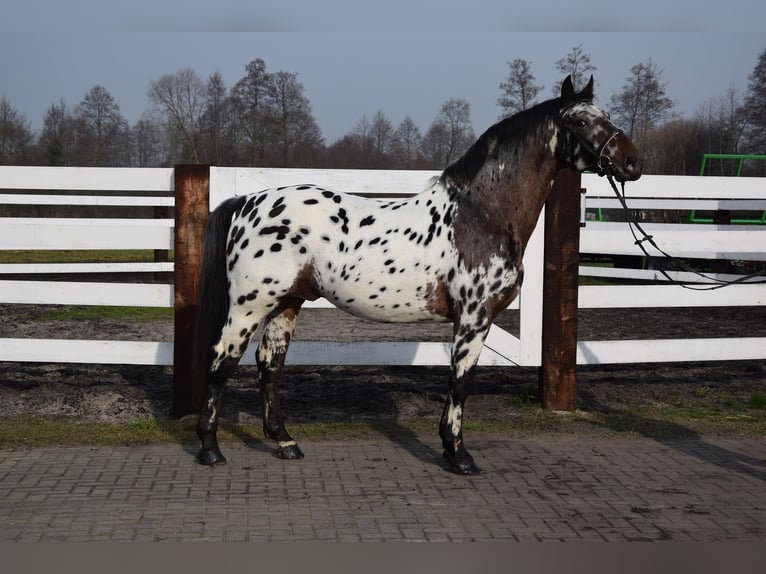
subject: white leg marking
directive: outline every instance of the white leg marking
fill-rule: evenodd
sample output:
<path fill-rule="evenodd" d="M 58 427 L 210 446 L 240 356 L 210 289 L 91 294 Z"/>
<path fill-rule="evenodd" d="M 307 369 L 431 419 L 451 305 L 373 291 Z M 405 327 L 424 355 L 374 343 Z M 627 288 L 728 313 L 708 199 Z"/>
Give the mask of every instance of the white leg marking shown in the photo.
<path fill-rule="evenodd" d="M 207 405 L 208 409 L 211 413 L 211 415 L 209 419 L 209 424 L 211 425 L 216 421 L 217 417 L 217 410 L 215 407 L 215 402 L 213 398 L 211 397 L 208 401 Z"/>
<path fill-rule="evenodd" d="M 451 426 L 451 431 L 456 440 L 456 445 L 460 441 L 456 438 L 460 435 L 462 423 L 462 407 L 459 405 L 453 405 L 450 398 L 450 405 L 447 416 L 447 423 Z"/>

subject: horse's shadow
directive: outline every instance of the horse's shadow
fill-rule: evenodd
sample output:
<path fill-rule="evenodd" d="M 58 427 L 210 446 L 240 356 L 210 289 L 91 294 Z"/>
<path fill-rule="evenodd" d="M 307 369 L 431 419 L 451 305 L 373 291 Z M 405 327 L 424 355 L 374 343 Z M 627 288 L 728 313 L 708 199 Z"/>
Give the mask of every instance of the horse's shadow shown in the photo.
<path fill-rule="evenodd" d="M 415 431 L 395 420 L 390 421 L 371 421 L 369 425 L 372 430 L 386 437 L 389 441 L 405 451 L 419 461 L 445 469 L 449 471 L 449 466 L 447 465 L 442 452 L 434 448 L 423 440 Z"/>
<path fill-rule="evenodd" d="M 437 413 L 443 403 L 447 380 L 429 373 L 430 369 L 405 369 L 406 373 L 402 382 L 402 370 L 392 373 L 390 369 L 379 369 L 374 372 L 375 378 L 383 378 L 388 382 L 368 381 L 372 369 L 331 367 L 321 368 L 287 367 L 280 380 L 280 400 L 287 428 L 301 445 L 301 427 L 328 424 L 351 423 L 350 434 L 358 432 L 354 427 L 359 424 L 396 445 L 418 460 L 447 469 L 441 452 L 422 440 L 418 433 L 402 420 L 395 394 L 417 384 L 416 398 Z M 276 456 L 277 450 L 275 443 L 264 436 L 258 427 L 262 424 L 263 414 L 255 367 L 239 367 L 224 391 L 220 421 L 221 427 L 248 449 Z M 166 416 L 158 416 L 160 426 L 190 455 L 197 453 L 200 446 L 192 429 L 194 416 L 187 417 L 181 427 Z M 441 383 L 441 393 L 435 393 L 428 383 L 423 387 L 420 382 L 432 379 Z M 168 410 L 159 404 L 158 409 Z"/>
<path fill-rule="evenodd" d="M 426 441 L 406 422 L 407 414 L 401 411 L 402 399 L 396 395 L 407 395 L 422 406 L 416 419 L 423 415 L 433 418 L 440 413 L 446 396 L 447 378 L 446 369 L 414 367 L 358 367 L 286 368 L 280 381 L 288 427 L 292 423 L 300 424 L 345 422 L 360 423 L 376 434 L 384 437 L 416 459 L 443 468 L 447 468 L 441 451 L 433 447 L 431 441 Z M 262 416 L 257 408 L 254 414 Z"/>
<path fill-rule="evenodd" d="M 223 427 L 234 436 L 243 445 L 251 451 L 270 454 L 276 457 L 276 449 L 271 445 L 267 443 L 266 439 L 260 438 L 246 428 L 239 424 L 223 421 Z M 174 438 L 185 452 L 190 455 L 196 456 L 200 448 L 199 442 L 191 432 L 175 432 L 171 431 L 167 433 Z"/>
<path fill-rule="evenodd" d="M 603 404 L 588 390 L 578 389 L 578 406 L 586 410 L 598 412 L 605 415 L 598 424 L 620 433 L 633 432 L 686 455 L 719 468 L 761 480 L 766 482 L 766 460 L 757 458 L 713 444 L 697 432 L 683 425 L 668 421 L 660 421 L 626 410 Z"/>
<path fill-rule="evenodd" d="M 135 402 L 145 406 L 144 413 L 136 416 L 151 418 L 166 437 L 180 446 L 187 454 L 196 455 L 200 446 L 195 430 L 196 424 L 196 414 L 183 417 L 179 420 L 173 416 L 172 377 L 172 369 L 158 366 L 117 365 L 107 367 L 91 368 L 87 377 L 83 375 L 77 365 L 71 368 L 73 378 L 78 381 L 92 379 L 96 381 L 93 385 L 118 384 L 116 392 L 122 395 L 124 403 Z M 222 418 L 221 427 L 234 436 L 246 446 L 256 451 L 267 452 L 273 451 L 269 444 L 236 422 L 236 413 L 231 409 L 227 409 L 227 416 Z"/>

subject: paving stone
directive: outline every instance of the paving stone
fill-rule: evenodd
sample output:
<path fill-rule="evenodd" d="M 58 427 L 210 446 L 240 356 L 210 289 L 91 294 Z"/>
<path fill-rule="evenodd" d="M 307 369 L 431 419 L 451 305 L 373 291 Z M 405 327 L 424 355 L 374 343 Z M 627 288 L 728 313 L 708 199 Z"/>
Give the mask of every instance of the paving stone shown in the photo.
<path fill-rule="evenodd" d="M 436 455 L 436 437 L 391 440 L 381 435 L 358 441 L 303 441 L 304 461 L 281 461 L 264 450 L 233 442 L 222 445 L 230 464 L 212 469 L 196 465 L 183 445 L 169 444 L 129 447 L 85 447 L 0 450 L 0 541 L 303 541 L 481 541 L 485 540 L 556 541 L 766 541 L 766 439 L 702 439 L 660 442 L 647 438 L 601 439 L 542 435 L 533 439 L 509 439 L 488 434 L 472 436 L 471 447 L 483 474 L 464 478 L 447 472 Z"/>

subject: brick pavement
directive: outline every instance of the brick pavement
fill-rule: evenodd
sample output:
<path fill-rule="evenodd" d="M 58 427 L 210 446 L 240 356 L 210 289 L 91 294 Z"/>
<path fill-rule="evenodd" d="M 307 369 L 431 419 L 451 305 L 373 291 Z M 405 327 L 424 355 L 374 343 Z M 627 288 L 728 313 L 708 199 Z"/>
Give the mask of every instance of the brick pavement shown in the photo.
<path fill-rule="evenodd" d="M 484 473 L 469 478 L 444 471 L 436 437 L 369 437 L 359 441 L 323 440 L 301 441 L 306 457 L 303 461 L 283 461 L 273 457 L 271 447 L 257 441 L 224 443 L 229 465 L 210 469 L 193 463 L 193 447 L 174 444 L 131 447 L 91 447 L 0 450 L 0 541 L 304 541 L 592 540 L 597 541 L 658 540 L 691 541 L 766 540 L 766 439 L 712 439 L 664 442 L 643 438 L 610 439 L 549 435 L 526 440 L 473 433 L 469 445 Z"/>

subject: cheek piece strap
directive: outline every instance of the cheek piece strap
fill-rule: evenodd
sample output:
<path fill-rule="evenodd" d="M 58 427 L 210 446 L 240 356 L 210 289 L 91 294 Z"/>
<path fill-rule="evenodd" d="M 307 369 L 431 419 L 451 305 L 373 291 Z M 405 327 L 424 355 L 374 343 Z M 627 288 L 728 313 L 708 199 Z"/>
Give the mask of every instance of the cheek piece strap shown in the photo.
<path fill-rule="evenodd" d="M 623 133 L 621 129 L 615 129 L 605 141 L 598 149 L 592 148 L 597 158 L 596 163 L 599 171 L 599 175 L 601 176 L 605 175 L 614 164 L 611 158 L 604 153 L 607 147 L 614 138 Z"/>
<path fill-rule="evenodd" d="M 613 126 L 613 130 L 603 143 L 597 147 L 575 135 L 578 141 L 595 156 L 599 176 L 603 176 L 608 173 L 610 169 L 614 164 L 611 158 L 605 154 L 606 149 L 613 139 L 624 132 L 624 131 Z M 560 117 L 563 121 L 565 114 L 574 103 L 564 107 L 560 112 Z"/>

